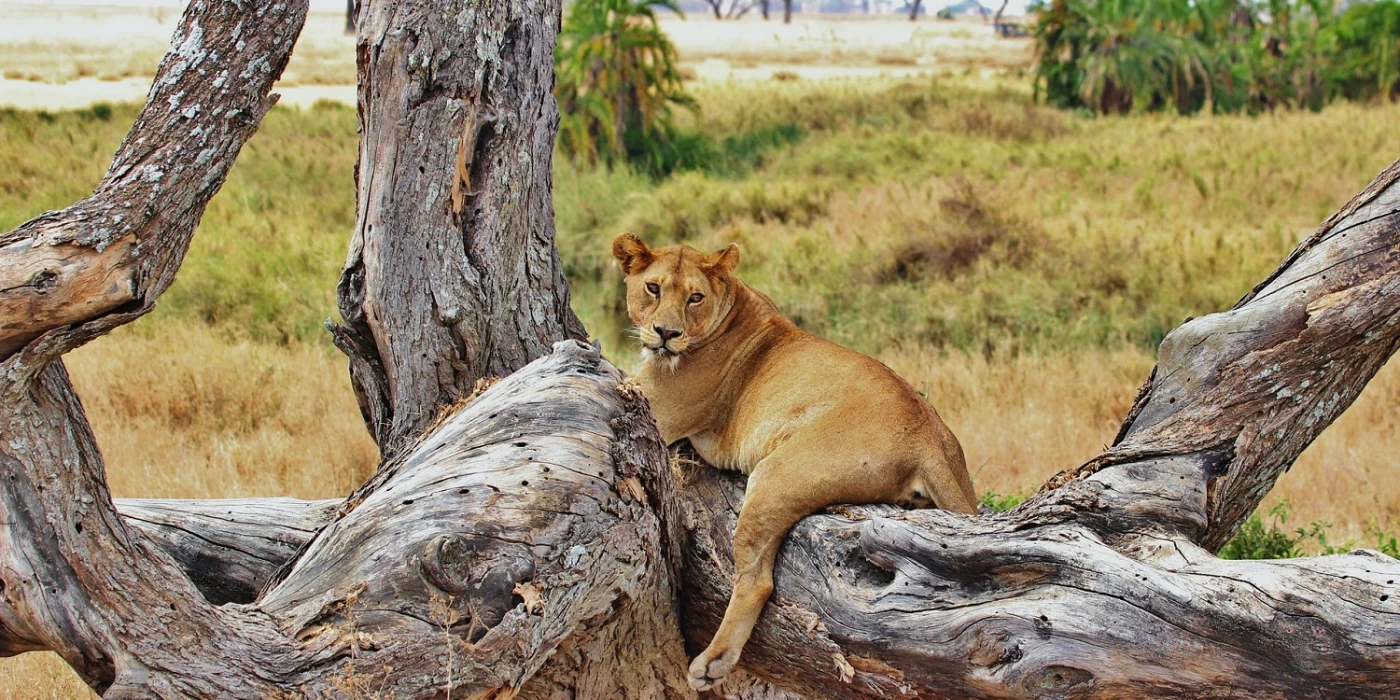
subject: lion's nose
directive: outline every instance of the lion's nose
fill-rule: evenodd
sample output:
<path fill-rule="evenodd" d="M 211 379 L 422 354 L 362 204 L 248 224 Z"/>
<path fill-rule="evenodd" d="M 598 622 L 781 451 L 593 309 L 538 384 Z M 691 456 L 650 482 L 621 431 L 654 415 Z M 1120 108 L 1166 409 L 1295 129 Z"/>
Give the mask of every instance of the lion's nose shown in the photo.
<path fill-rule="evenodd" d="M 653 330 L 658 334 L 662 341 L 664 343 L 681 335 L 681 331 L 674 329 L 667 328 L 662 326 L 654 325 Z"/>

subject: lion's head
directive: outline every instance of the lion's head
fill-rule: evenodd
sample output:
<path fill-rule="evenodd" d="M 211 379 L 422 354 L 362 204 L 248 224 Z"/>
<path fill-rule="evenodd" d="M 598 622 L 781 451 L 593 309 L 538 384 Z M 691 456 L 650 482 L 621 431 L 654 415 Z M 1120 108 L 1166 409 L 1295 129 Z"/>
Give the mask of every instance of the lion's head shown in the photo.
<path fill-rule="evenodd" d="M 733 305 L 736 282 L 733 272 L 739 261 L 739 247 L 734 243 L 721 251 L 708 255 L 684 244 L 652 249 L 631 233 L 622 233 L 614 239 L 612 249 L 626 277 L 628 314 L 635 325 L 645 355 L 674 362 L 688 350 L 692 349 L 715 333 Z"/>

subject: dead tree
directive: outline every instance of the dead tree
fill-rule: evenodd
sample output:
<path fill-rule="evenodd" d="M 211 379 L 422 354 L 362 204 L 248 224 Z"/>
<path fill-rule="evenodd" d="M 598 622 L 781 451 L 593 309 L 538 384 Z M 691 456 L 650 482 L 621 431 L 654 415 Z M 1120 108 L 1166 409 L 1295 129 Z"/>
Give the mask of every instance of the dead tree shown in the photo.
<path fill-rule="evenodd" d="M 118 518 L 106 488 L 101 458 L 60 354 L 147 312 L 173 277 L 206 204 L 274 100 L 268 98 L 305 18 L 306 2 L 252 4 L 197 0 L 187 8 L 143 110 L 94 195 L 65 210 L 45 214 L 0 238 L 0 593 L 0 654 L 53 649 L 106 697 L 267 698 L 288 692 L 330 698 L 364 687 L 411 697 L 456 693 L 460 697 L 616 690 L 635 698 L 686 694 L 672 563 L 662 555 L 668 524 L 656 515 L 675 506 L 670 471 L 643 402 L 591 347 L 564 338 L 582 332 L 568 311 L 549 218 L 550 155 L 557 118 L 549 91 L 560 4 L 382 3 L 366 7 L 360 46 L 363 132 L 359 226 L 341 289 L 347 322 L 336 337 L 348 348 L 369 427 L 394 456 L 350 501 L 330 507 L 290 508 L 319 521 L 298 531 L 269 503 L 166 504 L 164 515 L 129 503 L 127 519 Z M 412 442 L 404 438 L 485 373 L 516 371 L 535 356 L 541 358 Z M 200 521 L 224 530 L 199 541 L 230 543 L 212 558 L 190 559 L 170 524 L 195 532 Z M 215 606 L 219 603 L 262 590 L 254 604 Z M 429 245 L 414 237 L 416 224 L 435 234 Z M 414 296 L 416 309 L 395 306 Z"/>
<path fill-rule="evenodd" d="M 368 426 L 389 456 L 374 477 L 346 501 L 113 501 L 91 432 L 62 365 L 62 353 L 148 311 L 176 271 L 201 213 L 272 101 L 267 96 L 305 16 L 305 2 L 257 5 L 200 0 L 189 5 L 143 111 L 93 196 L 0 236 L 0 640 L 0 654 L 52 648 L 107 697 L 329 697 L 370 689 L 406 697 L 685 697 L 683 637 L 697 647 L 714 631 L 729 593 L 729 546 L 743 479 L 701 467 L 672 472 L 641 397 L 594 349 L 569 338 L 582 333 L 567 307 L 548 211 L 549 149 L 556 121 L 547 76 L 560 6 L 465 4 L 427 10 L 425 0 L 369 5 L 360 25 L 362 147 L 357 227 L 340 292 L 347 322 L 334 333 L 348 354 Z M 775 592 L 740 666 L 767 684 L 725 690 L 748 697 L 1385 697 L 1400 669 L 1400 563 L 1373 552 L 1277 562 L 1228 562 L 1211 557 L 1309 443 L 1348 406 L 1400 342 L 1400 161 L 1331 218 L 1232 310 L 1189 321 L 1170 334 L 1113 447 L 1009 513 L 979 517 L 872 506 L 842 508 L 800 522 L 779 557 Z M 511 376 L 453 411 L 475 379 L 498 370 Z"/>

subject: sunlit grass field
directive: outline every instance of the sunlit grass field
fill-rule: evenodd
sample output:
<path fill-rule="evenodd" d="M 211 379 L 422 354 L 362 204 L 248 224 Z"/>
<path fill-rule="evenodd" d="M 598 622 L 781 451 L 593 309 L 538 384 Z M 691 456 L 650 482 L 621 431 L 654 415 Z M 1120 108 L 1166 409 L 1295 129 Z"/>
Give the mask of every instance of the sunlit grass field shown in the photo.
<path fill-rule="evenodd" d="M 1275 267 L 1295 243 L 1400 154 L 1400 106 L 1337 105 L 1318 113 L 1282 113 L 1260 117 L 1089 117 L 1037 108 L 1023 79 L 968 74 L 876 80 L 794 80 L 697 85 L 701 113 L 682 117 L 697 150 L 696 168 L 659 179 L 627 171 L 555 169 L 556 226 L 577 312 L 614 360 L 627 368 L 635 356 L 623 337 L 623 297 L 607 244 L 618 231 L 631 230 L 656 245 L 680 241 L 715 250 L 735 240 L 744 248 L 739 272 L 807 329 L 879 357 L 926 394 L 961 439 L 979 492 L 1028 493 L 1050 475 L 1092 456 L 1110 441 L 1164 334 L 1186 317 L 1224 309 Z M 333 292 L 354 218 L 355 114 L 349 107 L 325 104 L 306 110 L 279 107 L 269 114 L 209 209 L 176 282 L 152 316 L 71 354 L 67 360 L 104 452 L 114 495 L 174 497 L 289 495 L 308 498 L 344 495 L 372 471 L 376 454 L 360 421 L 344 367 L 321 325 L 336 314 Z M 1400 509 L 1393 455 L 1400 454 L 1400 375 L 1388 368 L 1282 480 L 1265 505 L 1287 498 L 1295 505 L 1289 523 L 1334 522 L 1330 540 L 1364 543 L 1369 523 L 1388 528 Z M 136 113 L 133 105 L 57 113 L 0 111 L 0 231 L 88 194 Z M 32 654 L 0 663 L 0 698 L 84 697 L 87 691 L 54 658 Z"/>

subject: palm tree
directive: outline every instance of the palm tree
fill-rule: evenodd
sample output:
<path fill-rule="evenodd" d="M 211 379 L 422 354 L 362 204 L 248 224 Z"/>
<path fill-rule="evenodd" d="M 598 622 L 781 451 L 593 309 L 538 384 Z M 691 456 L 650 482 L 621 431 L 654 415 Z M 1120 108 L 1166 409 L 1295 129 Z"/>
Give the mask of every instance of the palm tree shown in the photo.
<path fill-rule="evenodd" d="M 566 154 L 580 162 L 612 161 L 635 149 L 643 156 L 653 156 L 671 135 L 670 112 L 672 106 L 696 107 L 694 99 L 685 92 L 677 63 L 677 51 L 659 25 L 655 11 L 663 8 L 681 14 L 676 0 L 576 0 L 560 30 L 556 58 L 556 94 L 561 110 L 560 142 Z"/>

